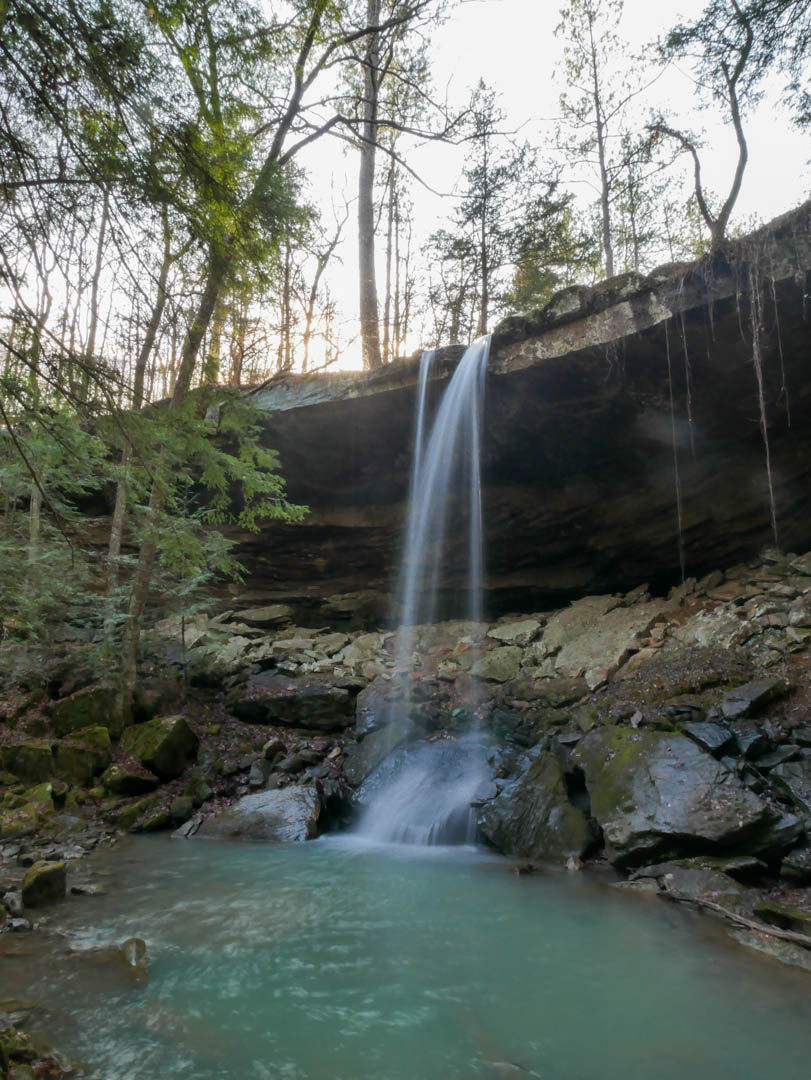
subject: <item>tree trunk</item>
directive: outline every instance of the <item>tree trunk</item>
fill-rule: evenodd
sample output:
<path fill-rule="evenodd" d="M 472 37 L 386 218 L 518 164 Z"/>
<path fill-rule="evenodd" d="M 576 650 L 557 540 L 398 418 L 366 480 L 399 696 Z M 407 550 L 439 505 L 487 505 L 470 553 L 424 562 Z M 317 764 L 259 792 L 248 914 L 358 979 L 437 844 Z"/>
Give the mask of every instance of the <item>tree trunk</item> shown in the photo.
<path fill-rule="evenodd" d="M 159 474 L 153 482 L 148 508 L 144 539 L 141 544 L 122 640 L 120 682 L 121 704 L 125 717 L 130 712 L 135 691 L 137 675 L 137 662 L 141 624 L 157 559 L 157 543 L 160 520 L 167 497 Z M 188 394 L 201 344 L 226 278 L 231 263 L 225 257 L 211 252 L 205 287 L 193 319 L 188 327 L 181 352 L 180 365 L 169 405 L 169 409 L 179 409 Z M 157 474 L 161 471 L 165 462 L 165 457 L 158 465 Z"/>
<path fill-rule="evenodd" d="M 593 36 L 593 30 L 591 22 L 589 28 L 591 51 L 591 65 L 593 85 L 593 98 L 600 178 L 601 182 L 601 201 L 602 235 L 607 278 L 614 276 L 614 257 L 611 230 L 610 207 L 609 199 L 610 193 L 610 183 L 608 175 L 605 139 L 605 123 L 603 118 L 599 82 L 597 51 Z"/>
<path fill-rule="evenodd" d="M 170 248 L 171 237 L 167 215 L 165 211 L 163 215 L 164 231 L 164 249 L 155 302 L 137 358 L 133 380 L 132 409 L 141 409 L 143 402 L 146 367 L 154 346 L 166 303 L 168 274 L 172 260 Z M 116 496 L 108 548 L 106 594 L 109 608 L 119 583 L 119 563 L 125 522 L 127 497 L 126 475 L 132 451 L 128 441 L 122 450 L 121 465 L 121 476 L 116 487 Z M 105 640 L 110 641 L 114 628 L 110 612 L 105 620 L 104 631 Z"/>
<path fill-rule="evenodd" d="M 363 121 L 361 131 L 358 203 L 359 289 L 360 329 L 364 370 L 371 370 L 382 365 L 379 337 L 379 321 L 375 266 L 375 229 L 373 196 L 377 131 L 379 40 L 377 33 L 370 33 L 367 38 L 364 59 Z M 380 21 L 381 0 L 367 0 L 367 26 L 378 26 Z"/>

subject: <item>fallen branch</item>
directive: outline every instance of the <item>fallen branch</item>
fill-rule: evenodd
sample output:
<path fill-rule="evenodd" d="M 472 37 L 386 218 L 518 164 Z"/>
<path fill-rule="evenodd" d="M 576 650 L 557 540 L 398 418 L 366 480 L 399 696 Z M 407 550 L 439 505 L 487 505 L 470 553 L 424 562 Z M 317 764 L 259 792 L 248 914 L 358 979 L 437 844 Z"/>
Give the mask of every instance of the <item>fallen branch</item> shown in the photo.
<path fill-rule="evenodd" d="M 811 950 L 811 937 L 795 931 L 782 930 L 735 913 L 712 901 L 700 899 L 696 899 L 692 902 L 699 906 L 717 912 L 734 922 L 761 933 L 797 944 Z"/>

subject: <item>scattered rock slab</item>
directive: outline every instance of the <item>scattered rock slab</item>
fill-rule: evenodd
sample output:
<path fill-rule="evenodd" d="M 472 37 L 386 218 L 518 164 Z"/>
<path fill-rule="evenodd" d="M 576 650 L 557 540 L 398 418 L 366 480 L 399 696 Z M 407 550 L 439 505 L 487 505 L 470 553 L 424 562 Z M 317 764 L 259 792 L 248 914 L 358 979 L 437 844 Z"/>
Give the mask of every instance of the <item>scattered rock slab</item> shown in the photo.
<path fill-rule="evenodd" d="M 243 686 L 236 689 L 229 699 L 229 710 L 239 718 L 249 723 L 276 724 L 319 731 L 333 731 L 348 726 L 354 721 L 356 686 L 338 678 L 305 677 L 294 679 L 268 671 L 254 676 Z"/>

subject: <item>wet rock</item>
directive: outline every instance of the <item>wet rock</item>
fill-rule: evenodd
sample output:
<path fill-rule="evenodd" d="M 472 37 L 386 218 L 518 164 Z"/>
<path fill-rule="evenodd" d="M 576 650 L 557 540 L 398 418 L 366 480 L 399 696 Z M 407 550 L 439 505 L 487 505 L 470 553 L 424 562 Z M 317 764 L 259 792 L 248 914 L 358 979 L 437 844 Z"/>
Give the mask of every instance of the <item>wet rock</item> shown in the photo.
<path fill-rule="evenodd" d="M 117 693 L 113 687 L 95 685 L 78 691 L 70 696 L 49 704 L 47 710 L 58 736 L 63 736 L 84 728 L 104 726 L 114 736 L 120 735 L 123 727 L 123 719 L 117 701 Z"/>
<path fill-rule="evenodd" d="M 770 777 L 773 784 L 790 797 L 799 812 L 811 821 L 811 759 L 806 758 L 799 761 L 780 764 L 771 770 Z"/>
<path fill-rule="evenodd" d="M 811 971 L 811 951 L 801 946 L 750 930 L 738 927 L 730 927 L 727 932 L 731 938 L 743 945 L 752 948 L 784 963 Z"/>
<path fill-rule="evenodd" d="M 89 786 L 94 777 L 103 772 L 110 762 L 112 751 L 109 733 L 107 727 L 100 726 L 83 729 L 80 735 L 61 739 L 55 747 L 54 759 L 54 771 L 56 776 L 71 784 L 82 786 Z"/>
<path fill-rule="evenodd" d="M 507 682 L 516 678 L 519 672 L 522 658 L 522 650 L 517 646 L 510 645 L 497 648 L 485 654 L 474 662 L 470 670 L 470 674 L 476 677 L 490 681 L 501 682 Z"/>
<path fill-rule="evenodd" d="M 680 867 L 665 873 L 661 879 L 662 886 L 668 895 L 675 899 L 685 901 L 693 901 L 700 898 L 731 897 L 740 897 L 747 891 L 741 885 L 726 874 L 717 870 L 693 869 Z"/>
<path fill-rule="evenodd" d="M 785 820 L 760 798 L 745 788 L 734 774 L 685 736 L 656 731 L 635 732 L 624 728 L 602 729 L 589 733 L 572 751 L 572 763 L 584 770 L 593 815 L 603 829 L 609 859 L 617 865 L 635 865 L 661 858 L 692 854 L 699 850 L 756 853 L 790 847 L 802 828 L 796 819 Z"/>
<path fill-rule="evenodd" d="M 0 753 L 3 768 L 22 780 L 35 783 L 46 780 L 53 774 L 53 757 L 50 744 L 39 740 L 25 740 L 20 742 L 5 745 Z"/>
<path fill-rule="evenodd" d="M 730 724 L 730 729 L 733 735 L 738 752 L 747 759 L 754 759 L 770 750 L 770 740 L 754 721 L 745 719 L 736 721 Z"/>
<path fill-rule="evenodd" d="M 540 861 L 564 862 L 571 856 L 581 857 L 594 840 L 584 813 L 570 804 L 562 770 L 554 754 L 541 752 L 522 775 L 504 787 L 500 794 L 485 806 L 478 818 L 479 829 L 489 842 L 501 852 Z"/>
<path fill-rule="evenodd" d="M 66 868 L 64 862 L 48 861 L 43 860 L 34 863 L 26 872 L 23 878 L 21 891 L 23 907 L 28 908 L 34 908 L 64 898 L 66 891 Z"/>
<path fill-rule="evenodd" d="M 116 763 L 109 766 L 101 776 L 101 785 L 112 794 L 128 796 L 146 794 L 152 791 L 157 787 L 159 782 L 157 777 L 142 767 L 123 763 Z"/>
<path fill-rule="evenodd" d="M 202 824 L 196 835 L 211 837 L 224 837 L 273 842 L 288 842 L 309 840 L 317 836 L 321 804 L 317 791 L 312 787 L 292 785 L 280 790 L 273 790 L 245 796 L 231 807 L 206 819 Z"/>
<path fill-rule="evenodd" d="M 719 755 L 732 743 L 733 735 L 731 731 L 719 724 L 708 722 L 688 722 L 681 725 L 681 731 L 704 749 L 715 755 Z"/>
<path fill-rule="evenodd" d="M 289 678 L 270 671 L 253 676 L 243 687 L 239 687 L 230 697 L 228 707 L 235 716 L 249 723 L 276 724 L 320 731 L 334 731 L 353 723 L 355 706 L 355 686 L 337 678 L 308 676 L 297 679 Z"/>
<path fill-rule="evenodd" d="M 132 755 L 139 763 L 162 779 L 173 779 L 182 773 L 190 760 L 196 757 L 199 740 L 182 715 L 167 717 L 159 717 L 145 723 L 128 727 L 124 732 L 121 741 L 122 750 Z"/>
<path fill-rule="evenodd" d="M 391 720 L 394 703 L 403 698 L 399 683 L 378 677 L 359 693 L 356 700 L 355 729 L 358 736 L 364 736 L 381 728 Z"/>
<path fill-rule="evenodd" d="M 786 743 L 758 757 L 755 762 L 756 767 L 761 770 L 768 770 L 786 762 L 798 760 L 802 756 L 800 747 L 794 744 Z"/>
<path fill-rule="evenodd" d="M 397 721 L 365 736 L 346 758 L 343 769 L 344 776 L 352 786 L 357 787 L 379 766 L 381 762 L 405 740 L 411 732 L 411 724 L 406 721 Z"/>
<path fill-rule="evenodd" d="M 756 680 L 737 687 L 723 695 L 719 704 L 721 714 L 728 720 L 733 720 L 754 715 L 769 703 L 786 695 L 790 690 L 790 685 L 785 678 Z"/>

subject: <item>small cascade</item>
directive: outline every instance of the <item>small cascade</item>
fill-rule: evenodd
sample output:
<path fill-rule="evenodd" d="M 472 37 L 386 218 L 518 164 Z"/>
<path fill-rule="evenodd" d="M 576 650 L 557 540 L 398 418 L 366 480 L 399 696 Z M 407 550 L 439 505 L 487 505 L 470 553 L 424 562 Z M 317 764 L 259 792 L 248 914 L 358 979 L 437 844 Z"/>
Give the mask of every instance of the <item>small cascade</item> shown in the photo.
<path fill-rule="evenodd" d="M 417 626 L 433 623 L 439 614 L 441 572 L 447 549 L 448 530 L 466 521 L 467 571 L 459 586 L 467 595 L 465 617 L 481 622 L 484 564 L 480 467 L 480 446 L 483 402 L 490 338 L 486 336 L 467 347 L 430 423 L 428 412 L 428 389 L 435 353 L 426 351 L 421 358 L 410 496 L 397 595 L 399 622 L 395 648 L 395 672 L 400 676 L 414 676 Z M 485 776 L 485 755 L 479 740 L 473 736 L 458 743 L 428 743 L 392 755 L 394 772 L 370 800 L 360 832 L 378 841 L 430 844 L 471 842 L 475 831 L 470 802 Z M 413 715 L 413 678 L 406 678 L 404 695 L 389 708 L 388 724 L 408 720 Z"/>

